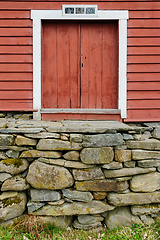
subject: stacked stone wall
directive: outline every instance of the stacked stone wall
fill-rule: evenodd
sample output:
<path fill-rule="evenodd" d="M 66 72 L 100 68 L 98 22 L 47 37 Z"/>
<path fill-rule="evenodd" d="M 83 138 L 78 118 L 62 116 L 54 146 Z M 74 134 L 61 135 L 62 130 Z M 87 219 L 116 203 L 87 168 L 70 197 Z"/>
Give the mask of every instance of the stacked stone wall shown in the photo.
<path fill-rule="evenodd" d="M 76 228 L 85 229 L 100 227 L 105 224 L 110 228 L 125 225 L 130 226 L 136 223 L 141 223 L 152 224 L 160 218 L 160 123 L 133 124 L 128 125 L 119 122 L 101 121 L 76 121 L 48 122 L 28 120 L 21 120 L 0 118 L 0 185 L 1 189 L 0 196 L 0 223 L 5 224 L 12 223 L 16 219 L 24 214 L 35 215 L 46 221 L 50 221 L 55 223 L 60 223 L 64 227 L 72 225 Z"/>

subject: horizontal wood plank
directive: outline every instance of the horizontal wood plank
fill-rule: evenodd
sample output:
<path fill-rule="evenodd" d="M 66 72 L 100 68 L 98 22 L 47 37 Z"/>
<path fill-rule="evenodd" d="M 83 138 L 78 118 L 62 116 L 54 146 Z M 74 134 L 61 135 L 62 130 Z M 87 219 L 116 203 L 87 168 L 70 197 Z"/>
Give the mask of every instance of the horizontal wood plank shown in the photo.
<path fill-rule="evenodd" d="M 151 73 L 128 73 L 127 76 L 127 80 L 130 81 L 159 81 L 160 79 L 160 73 L 153 73 L 155 74 Z"/>
<path fill-rule="evenodd" d="M 32 72 L 33 70 L 33 65 L 31 64 L 21 64 L 23 63 L 19 64 L 9 64 L 11 63 L 5 64 L 1 63 L 0 66 L 0 72 Z"/>
<path fill-rule="evenodd" d="M 160 37 L 136 37 L 136 39 L 133 35 L 133 37 L 128 37 L 127 40 L 127 45 L 130 46 L 160 46 Z"/>
<path fill-rule="evenodd" d="M 33 32 L 33 29 L 31 28 L 0 28 L 0 36 L 9 37 L 13 37 L 18 36 L 16 37 L 20 36 L 24 37 L 25 36 L 32 36 Z"/>
<path fill-rule="evenodd" d="M 109 9 L 120 9 L 139 10 L 148 10 L 152 8 L 153 10 L 160 9 L 160 3 L 155 1 L 154 2 L 146 1 L 142 3 L 141 1 L 136 1 L 136 3 L 135 5 L 135 1 L 107 1 L 103 0 L 99 1 L 95 0 L 89 0 L 87 1 L 91 4 L 90 2 L 98 2 L 100 6 L 106 6 L 108 10 Z M 13 3 L 11 2 L 4 2 L 1 7 L 3 9 L 7 9 L 5 8 L 12 9 L 30 9 L 32 6 L 32 8 L 43 9 L 54 7 L 55 5 L 60 7 L 63 1 L 66 4 L 68 4 L 68 1 L 59 0 L 58 2 L 55 0 L 51 1 L 39 1 L 37 5 L 37 1 L 25 1 L 21 2 L 17 1 Z M 70 0 L 74 5 L 74 1 L 77 5 L 79 2 L 79 0 Z"/>
<path fill-rule="evenodd" d="M 152 47 L 140 47 L 134 46 L 136 47 L 128 47 L 128 50 L 127 51 L 129 55 L 155 55 L 160 54 L 160 47 L 154 47 L 156 46 Z"/>
<path fill-rule="evenodd" d="M 150 72 L 154 73 L 155 72 L 159 72 L 160 70 L 160 64 L 128 64 L 127 68 L 127 72 L 141 72 L 139 73 L 146 72 L 146 73 Z"/>
<path fill-rule="evenodd" d="M 158 29 L 151 29 L 153 28 L 148 29 L 138 28 L 140 29 L 135 29 L 131 28 L 133 29 L 128 29 L 127 32 L 127 36 L 130 37 L 150 37 L 148 36 L 153 37 L 153 36 L 157 37 L 160 37 L 160 30 Z"/>
<path fill-rule="evenodd" d="M 19 72 L 20 73 L 12 73 L 4 72 L 6 73 L 1 73 L 0 76 L 0 81 L 8 81 L 6 80 L 13 81 L 21 81 L 19 82 L 23 81 L 21 82 L 26 81 L 33 81 L 33 73 L 25 73 L 27 72 L 23 73 Z"/>
<path fill-rule="evenodd" d="M 158 63 L 156 64 L 160 63 L 160 55 L 154 55 L 142 56 L 144 55 L 140 56 L 131 56 L 131 55 L 127 57 L 127 62 L 128 64 L 139 63 L 149 63 L 147 64 L 152 63 Z M 145 66 L 147 66 L 146 64 Z"/>
<path fill-rule="evenodd" d="M 31 19 L 0 19 L 0 27 L 32 27 L 33 25 L 33 23 Z"/>
<path fill-rule="evenodd" d="M 28 18 L 29 19 L 31 18 L 31 14 L 30 10 L 22 11 L 18 11 L 17 12 L 18 6 L 15 8 L 16 7 L 13 8 L 16 9 L 16 12 L 15 10 L 14 12 L 12 7 L 12 10 L 8 11 L 6 11 L 6 9 L 3 11 L 1 11 L 0 18 L 1 19 L 8 19 L 12 18 L 13 19 L 17 19 L 21 18 L 26 19 Z M 2 10 L 2 6 L 1 4 L 0 7 Z M 0 3 L 2 4 L 2 2 Z"/>
<path fill-rule="evenodd" d="M 132 100 L 136 99 L 135 100 L 145 99 L 147 100 L 156 99 L 160 99 L 160 90 L 158 91 L 129 91 L 127 92 L 128 98 L 128 100 L 132 99 Z"/>
<path fill-rule="evenodd" d="M 33 62 L 33 58 L 32 54 L 28 55 L 22 54 L 24 55 L 17 55 L 19 54 L 15 55 L 8 55 L 10 54 L 6 55 L 2 55 L 1 53 L 0 58 L 0 63 L 31 63 Z"/>
<path fill-rule="evenodd" d="M 79 120 L 112 120 L 121 121 L 121 119 L 120 114 L 115 115 L 114 113 L 114 115 L 110 114 L 98 114 L 100 115 L 96 114 L 60 114 L 56 113 L 58 114 L 42 114 L 42 120 L 47 121 L 49 120 L 54 121 L 58 121 L 66 119 Z"/>
<path fill-rule="evenodd" d="M 4 100 L 11 99 L 9 100 L 13 99 L 13 100 L 15 99 L 20 100 L 24 99 L 29 100 L 33 99 L 33 95 L 32 91 L 28 91 L 30 90 L 26 91 L 27 90 L 22 91 L 23 90 L 15 91 L 9 91 L 11 90 L 1 91 L 0 89 L 0 100 Z"/>
<path fill-rule="evenodd" d="M 28 82 L 23 81 L 25 82 L 19 82 L 11 81 L 13 82 L 4 81 L 0 81 L 0 89 L 3 90 L 13 90 L 11 91 L 20 90 L 28 90 L 32 91 L 32 82 L 28 81 Z"/>
<path fill-rule="evenodd" d="M 31 110 L 32 112 L 33 106 L 33 102 L 30 100 L 0 100 L 0 111 L 29 111 Z"/>
<path fill-rule="evenodd" d="M 159 82 L 153 82 L 155 81 L 149 82 L 142 81 L 140 82 L 128 82 L 127 87 L 127 89 L 131 91 L 132 90 L 148 90 L 146 91 L 151 90 L 149 91 L 154 90 L 152 91 L 156 90 L 160 90 L 160 79 Z"/>
<path fill-rule="evenodd" d="M 130 28 L 160 28 L 160 19 L 145 19 L 145 22 L 144 19 L 137 19 L 139 20 L 135 19 L 131 19 L 131 20 L 129 19 L 127 23 L 127 27 Z"/>
<path fill-rule="evenodd" d="M 0 45 L 33 45 L 33 41 L 32 36 L 28 37 L 4 37 L 4 36 L 2 37 L 1 35 L 0 40 Z"/>
<path fill-rule="evenodd" d="M 160 12 L 157 8 L 155 12 L 151 7 L 148 11 L 143 10 L 139 11 L 130 11 L 129 14 L 129 18 L 132 19 L 143 19 L 141 18 L 146 19 L 156 19 L 158 18 L 159 20 L 160 16 Z"/>
<path fill-rule="evenodd" d="M 128 109 L 149 109 L 147 108 L 152 109 L 160 109 L 160 100 L 128 100 L 127 103 Z"/>
<path fill-rule="evenodd" d="M 126 118 L 125 122 L 141 122 L 160 121 L 160 109 L 146 109 L 148 110 L 144 109 L 145 110 L 140 109 L 138 110 L 128 110 L 127 115 L 127 120 Z"/>
<path fill-rule="evenodd" d="M 31 46 L 0 46 L 0 54 L 29 54 L 29 55 L 33 53 L 33 47 Z"/>

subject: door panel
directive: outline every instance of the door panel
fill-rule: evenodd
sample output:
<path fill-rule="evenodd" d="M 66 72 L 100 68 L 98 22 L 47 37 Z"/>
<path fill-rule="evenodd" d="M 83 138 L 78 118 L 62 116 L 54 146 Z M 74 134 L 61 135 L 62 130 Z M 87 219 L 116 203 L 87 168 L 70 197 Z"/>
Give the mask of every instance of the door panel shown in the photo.
<path fill-rule="evenodd" d="M 42 24 L 42 108 L 89 108 L 118 109 L 118 25 L 116 21 L 97 22 L 95 21 L 83 21 L 79 22 L 75 21 L 43 21 Z"/>
<path fill-rule="evenodd" d="M 118 109 L 118 25 L 113 22 L 110 22 L 110 24 L 103 24 L 103 37 L 102 58 L 102 107 L 104 109 L 108 108 L 111 109 Z"/>
<path fill-rule="evenodd" d="M 80 92 L 79 83 L 79 53 L 79 24 L 71 22 L 70 24 L 62 22 L 63 23 L 57 23 L 53 21 L 43 21 L 42 44 L 42 104 L 42 108 L 79 108 L 79 90 Z"/>
<path fill-rule="evenodd" d="M 101 61 L 102 57 L 102 28 L 101 24 L 95 23 L 94 24 L 94 25 L 90 23 L 82 23 L 81 26 L 81 108 L 101 108 L 101 88 L 102 66 Z"/>

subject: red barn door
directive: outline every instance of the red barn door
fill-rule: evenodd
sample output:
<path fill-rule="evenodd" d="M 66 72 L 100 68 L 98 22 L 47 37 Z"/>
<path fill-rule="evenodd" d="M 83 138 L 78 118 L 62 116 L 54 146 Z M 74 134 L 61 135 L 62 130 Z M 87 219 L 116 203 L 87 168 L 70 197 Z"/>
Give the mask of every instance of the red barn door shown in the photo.
<path fill-rule="evenodd" d="M 72 109 L 97 109 L 118 109 L 118 25 L 116 21 L 96 22 L 58 21 L 43 21 L 42 24 L 42 101 L 42 109 Z M 42 120 L 55 120 L 68 118 L 75 119 L 108 119 L 107 115 L 105 116 L 92 114 L 61 114 L 42 114 Z M 109 119 L 119 118 L 121 115 L 115 115 L 114 117 L 110 115 Z"/>

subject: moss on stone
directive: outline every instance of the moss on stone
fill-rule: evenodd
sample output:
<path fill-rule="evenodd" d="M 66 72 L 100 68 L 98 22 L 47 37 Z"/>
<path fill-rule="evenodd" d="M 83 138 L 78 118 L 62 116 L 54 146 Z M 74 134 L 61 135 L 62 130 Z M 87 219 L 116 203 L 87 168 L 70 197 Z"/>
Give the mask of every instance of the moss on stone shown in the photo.
<path fill-rule="evenodd" d="M 23 165 L 23 163 L 22 159 L 16 158 L 7 158 L 9 159 L 2 160 L 3 164 L 8 165 L 6 166 L 13 165 L 18 168 L 19 167 L 22 165 Z"/>
<path fill-rule="evenodd" d="M 13 204 L 18 204 L 22 201 L 20 197 L 16 196 L 17 197 L 14 197 L 2 200 L 3 206 L 3 207 L 7 207 Z"/>

